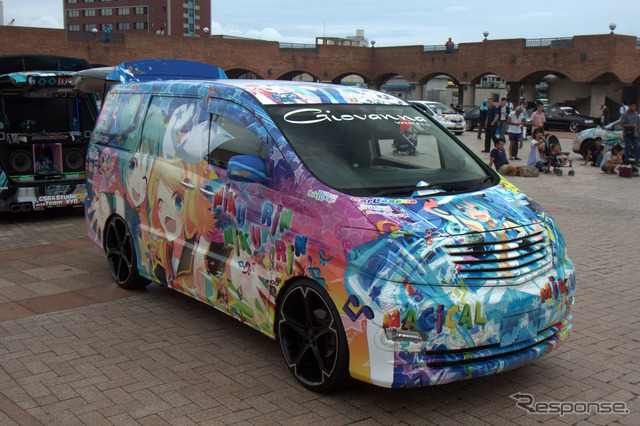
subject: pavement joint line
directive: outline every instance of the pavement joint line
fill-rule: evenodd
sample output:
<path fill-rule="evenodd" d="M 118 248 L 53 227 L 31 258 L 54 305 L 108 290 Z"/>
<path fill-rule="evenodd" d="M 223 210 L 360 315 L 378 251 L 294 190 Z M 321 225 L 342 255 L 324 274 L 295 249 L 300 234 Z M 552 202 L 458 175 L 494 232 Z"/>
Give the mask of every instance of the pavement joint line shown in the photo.
<path fill-rule="evenodd" d="M 0 390 L 0 412 L 2 412 L 6 415 L 11 419 L 15 421 L 22 426 L 39 426 L 44 425 L 30 414 L 12 401 L 7 397 Z"/>

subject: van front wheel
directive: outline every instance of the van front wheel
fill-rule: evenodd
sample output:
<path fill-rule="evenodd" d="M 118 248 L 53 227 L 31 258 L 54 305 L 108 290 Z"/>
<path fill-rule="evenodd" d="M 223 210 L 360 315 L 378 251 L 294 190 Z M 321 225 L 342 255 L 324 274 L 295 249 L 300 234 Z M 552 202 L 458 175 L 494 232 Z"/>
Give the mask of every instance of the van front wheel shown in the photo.
<path fill-rule="evenodd" d="M 105 233 L 105 247 L 109 269 L 113 279 L 121 288 L 128 289 L 136 289 L 145 287 L 149 282 L 139 275 L 137 268 L 137 260 L 132 236 L 125 221 L 120 217 L 116 215 L 109 223 Z"/>
<path fill-rule="evenodd" d="M 335 306 L 322 287 L 310 280 L 305 279 L 297 282 L 286 290 L 278 309 L 277 328 L 278 338 L 284 358 L 291 372 L 305 387 L 318 392 L 327 392 L 336 390 L 344 386 L 349 379 L 348 366 L 348 347 L 341 321 Z"/>

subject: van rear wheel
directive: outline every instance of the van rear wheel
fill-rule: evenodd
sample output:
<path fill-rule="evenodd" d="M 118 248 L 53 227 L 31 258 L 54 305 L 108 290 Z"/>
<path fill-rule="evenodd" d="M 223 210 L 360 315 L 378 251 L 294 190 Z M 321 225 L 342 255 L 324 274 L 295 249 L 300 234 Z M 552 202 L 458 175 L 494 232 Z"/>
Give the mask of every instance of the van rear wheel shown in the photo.
<path fill-rule="evenodd" d="M 322 392 L 334 391 L 344 386 L 349 379 L 348 366 L 348 350 L 346 338 L 338 312 L 324 289 L 311 280 L 305 279 L 297 282 L 287 289 L 279 306 L 276 325 L 278 337 L 283 355 L 290 370 L 299 382 L 313 391 Z"/>
<path fill-rule="evenodd" d="M 137 260 L 132 235 L 125 221 L 120 217 L 116 215 L 108 224 L 105 234 L 105 248 L 107 255 L 107 261 L 111 275 L 114 280 L 121 288 L 128 289 L 137 289 L 145 287 L 149 282 L 140 276 L 137 269 Z"/>

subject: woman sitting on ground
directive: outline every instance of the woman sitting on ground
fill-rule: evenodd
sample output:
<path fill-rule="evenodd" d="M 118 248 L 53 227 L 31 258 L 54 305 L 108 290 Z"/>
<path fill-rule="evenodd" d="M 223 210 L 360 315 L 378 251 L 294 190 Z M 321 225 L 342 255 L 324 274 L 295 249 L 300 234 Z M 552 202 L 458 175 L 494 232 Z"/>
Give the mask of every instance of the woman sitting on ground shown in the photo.
<path fill-rule="evenodd" d="M 620 144 L 615 144 L 612 150 L 605 153 L 604 157 L 601 164 L 602 164 L 601 170 L 608 174 L 615 174 L 615 168 L 623 162 L 622 154 L 623 150 Z"/>
<path fill-rule="evenodd" d="M 542 170 L 545 168 L 546 164 L 541 155 L 545 143 L 544 132 L 542 128 L 535 128 L 532 139 L 530 143 L 531 145 L 531 150 L 527 162 L 527 166 L 539 168 L 537 169 Z"/>

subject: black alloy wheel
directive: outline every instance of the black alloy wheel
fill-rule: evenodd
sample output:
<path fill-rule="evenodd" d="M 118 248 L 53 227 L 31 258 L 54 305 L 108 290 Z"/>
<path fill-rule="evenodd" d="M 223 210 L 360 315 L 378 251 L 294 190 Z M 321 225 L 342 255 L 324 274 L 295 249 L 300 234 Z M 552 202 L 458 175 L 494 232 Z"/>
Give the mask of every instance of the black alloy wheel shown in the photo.
<path fill-rule="evenodd" d="M 574 133 L 575 133 L 579 132 L 580 128 L 580 123 L 577 121 L 571 121 L 569 124 L 569 130 Z"/>
<path fill-rule="evenodd" d="M 334 391 L 344 386 L 349 379 L 348 366 L 348 350 L 346 338 L 338 312 L 323 288 L 313 281 L 305 279 L 296 282 L 287 289 L 279 305 L 276 325 L 278 338 L 284 358 L 290 370 L 299 382 L 313 391 L 322 392 Z"/>
<path fill-rule="evenodd" d="M 105 247 L 109 269 L 114 280 L 121 288 L 128 289 L 136 289 L 145 287 L 149 282 L 139 275 L 137 268 L 137 260 L 132 236 L 125 221 L 120 216 L 115 216 L 108 224 L 105 234 Z"/>

